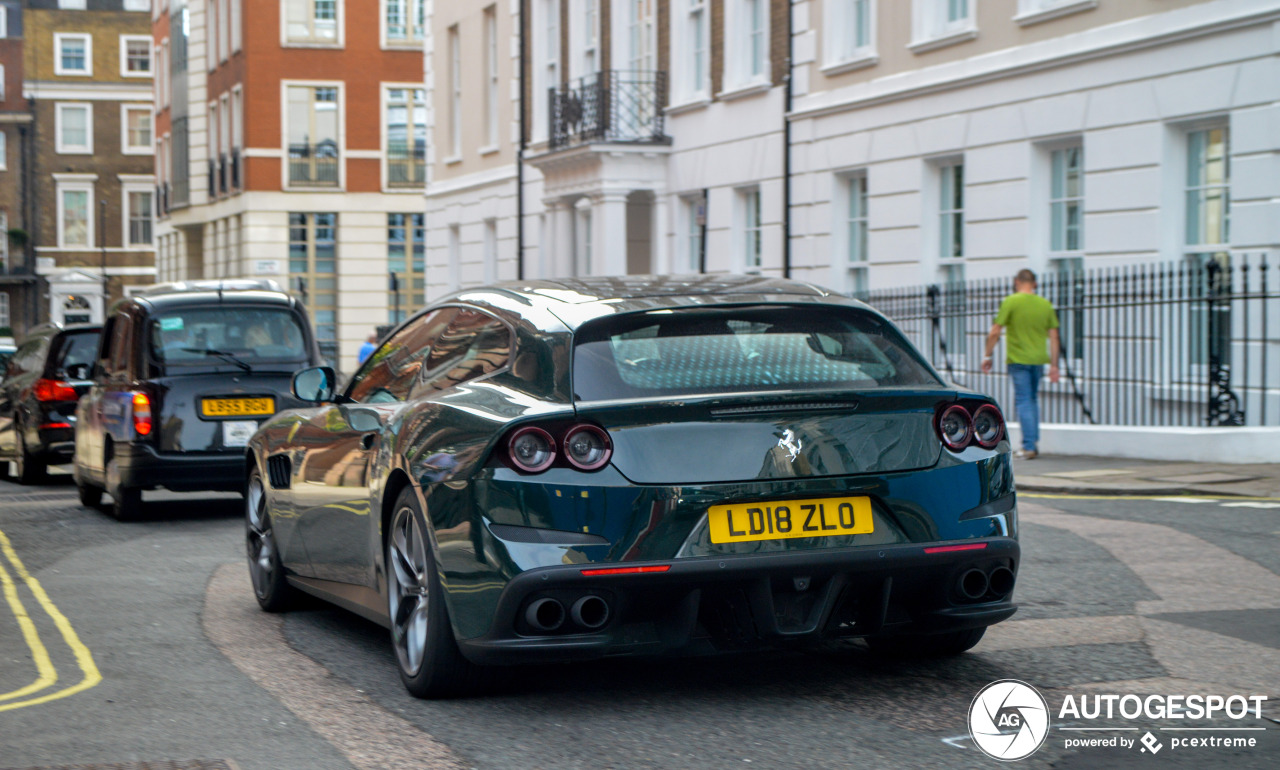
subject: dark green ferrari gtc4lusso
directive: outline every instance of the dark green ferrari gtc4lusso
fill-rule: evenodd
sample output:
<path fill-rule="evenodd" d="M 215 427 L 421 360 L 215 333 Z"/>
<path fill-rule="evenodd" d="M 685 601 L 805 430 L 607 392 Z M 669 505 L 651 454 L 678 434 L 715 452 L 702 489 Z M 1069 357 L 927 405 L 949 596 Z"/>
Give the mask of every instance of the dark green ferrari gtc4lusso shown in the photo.
<path fill-rule="evenodd" d="M 258 599 L 265 610 L 284 610 L 302 590 L 388 626 L 403 681 L 414 695 L 438 698 L 467 692 L 500 664 L 578 660 L 621 655 L 690 654 L 817 645 L 837 639 L 864 638 L 872 648 L 926 655 L 960 653 L 977 643 L 986 627 L 1009 617 L 1019 557 L 1012 467 L 1001 414 L 990 398 L 946 383 L 887 319 L 867 306 L 808 285 L 759 277 L 701 276 L 518 282 L 459 292 L 419 312 L 392 332 L 343 389 L 326 367 L 296 374 L 294 395 L 316 406 L 279 413 L 252 438 L 246 459 L 248 563 Z"/>

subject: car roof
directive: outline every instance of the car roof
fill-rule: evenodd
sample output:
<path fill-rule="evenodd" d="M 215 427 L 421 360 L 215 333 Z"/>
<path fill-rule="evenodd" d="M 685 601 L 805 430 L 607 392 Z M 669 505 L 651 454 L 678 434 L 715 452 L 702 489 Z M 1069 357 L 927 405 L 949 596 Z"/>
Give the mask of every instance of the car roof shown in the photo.
<path fill-rule="evenodd" d="M 544 330 L 552 331 L 545 319 L 549 316 L 571 331 L 594 318 L 631 312 L 715 305 L 818 303 L 863 306 L 858 302 L 808 283 L 764 276 L 721 273 L 682 275 L 633 275 L 610 277 L 591 277 L 507 282 L 462 291 L 440 301 L 444 304 L 457 300 L 523 316 Z"/>
<path fill-rule="evenodd" d="M 297 300 L 285 291 L 264 289 L 198 289 L 189 288 L 178 291 L 136 294 L 127 301 L 132 301 L 152 311 L 157 311 L 171 308 L 225 304 L 252 304 L 292 306 Z"/>

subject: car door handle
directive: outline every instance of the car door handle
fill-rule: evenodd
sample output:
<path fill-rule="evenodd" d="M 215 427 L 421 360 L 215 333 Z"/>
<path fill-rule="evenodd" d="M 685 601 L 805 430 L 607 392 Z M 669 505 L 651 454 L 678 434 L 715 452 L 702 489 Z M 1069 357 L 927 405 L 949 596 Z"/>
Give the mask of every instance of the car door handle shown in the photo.
<path fill-rule="evenodd" d="M 363 449 L 368 450 L 372 448 L 375 444 L 377 439 L 377 433 L 365 433 L 361 438 L 361 445 Z"/>

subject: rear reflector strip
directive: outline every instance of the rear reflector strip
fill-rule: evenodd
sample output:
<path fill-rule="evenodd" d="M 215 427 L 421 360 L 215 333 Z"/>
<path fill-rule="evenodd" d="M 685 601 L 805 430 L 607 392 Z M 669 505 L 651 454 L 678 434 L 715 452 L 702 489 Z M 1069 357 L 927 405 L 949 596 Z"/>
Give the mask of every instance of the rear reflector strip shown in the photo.
<path fill-rule="evenodd" d="M 983 542 L 981 543 L 928 547 L 924 548 L 925 554 L 931 554 L 986 549 L 987 543 Z"/>
<path fill-rule="evenodd" d="M 645 566 L 587 569 L 581 570 L 581 574 L 585 576 L 597 576 L 626 574 L 659 573 L 666 572 L 670 569 L 670 565 L 657 565 L 653 566 Z"/>

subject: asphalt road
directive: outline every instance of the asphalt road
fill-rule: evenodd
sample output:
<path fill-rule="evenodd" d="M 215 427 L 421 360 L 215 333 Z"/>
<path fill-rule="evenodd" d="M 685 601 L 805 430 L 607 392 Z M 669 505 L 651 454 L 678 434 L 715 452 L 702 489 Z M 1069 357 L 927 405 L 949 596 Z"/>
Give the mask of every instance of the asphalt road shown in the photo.
<path fill-rule="evenodd" d="M 911 662 L 874 657 L 863 649 L 677 660 L 617 660 L 582 665 L 510 669 L 493 693 L 461 701 L 433 703 L 411 699 L 399 684 L 384 629 L 322 604 L 277 618 L 258 611 L 247 585 L 238 499 L 151 494 L 147 521 L 127 525 L 79 505 L 65 477 L 34 489 L 0 482 L 0 558 L 0 768 L 178 761 L 245 770 L 398 767 L 556 768 L 707 767 L 991 767 L 996 763 L 973 748 L 966 716 L 975 693 L 992 681 L 1013 677 L 1037 687 L 1050 706 L 1053 727 L 1043 747 L 1021 765 L 1099 769 L 1157 764 L 1172 767 L 1275 767 L 1280 756 L 1280 563 L 1280 501 L 1247 508 L 1233 501 L 1105 500 L 1022 497 L 1023 555 L 1015 619 L 992 629 L 976 650 L 952 660 Z M 1264 720 L 1073 719 L 1056 713 L 1064 698 L 1107 693 L 1265 695 Z M 1161 745 L 1157 758 L 1134 748 L 1067 749 L 1068 738 L 1137 738 L 1149 731 Z M 1257 745 L 1241 748 L 1174 748 L 1175 738 L 1252 737 Z M 1125 730 L 1087 733 L 1063 728 L 1097 725 Z"/>

